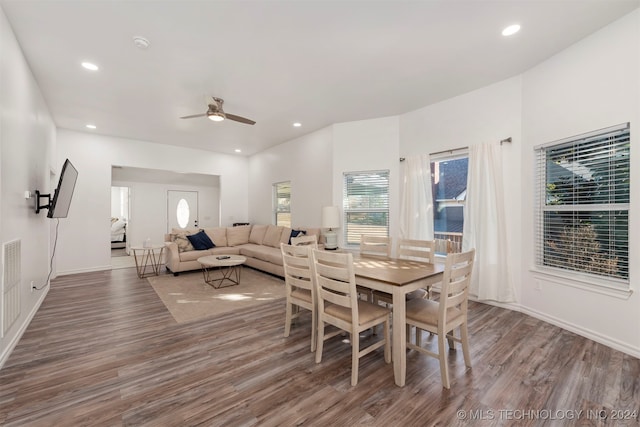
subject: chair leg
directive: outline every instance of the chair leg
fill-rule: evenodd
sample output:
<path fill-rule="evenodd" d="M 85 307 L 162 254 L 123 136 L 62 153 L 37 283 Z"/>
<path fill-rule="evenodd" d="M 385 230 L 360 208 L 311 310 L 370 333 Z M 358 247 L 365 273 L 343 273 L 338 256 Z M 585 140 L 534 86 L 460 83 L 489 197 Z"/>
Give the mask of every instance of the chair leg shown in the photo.
<path fill-rule="evenodd" d="M 416 327 L 416 339 L 415 341 L 417 346 L 422 346 L 422 329 L 421 329 L 418 327 Z"/>
<path fill-rule="evenodd" d="M 441 378 L 443 385 L 446 389 L 450 389 L 447 360 L 445 350 L 445 334 L 443 330 L 438 330 L 438 352 L 441 374 Z"/>
<path fill-rule="evenodd" d="M 385 339 L 384 352 L 385 361 L 388 365 L 392 361 L 391 356 L 391 342 L 390 327 L 390 323 L 388 319 L 384 322 L 384 341 Z"/>
<path fill-rule="evenodd" d="M 292 312 L 293 308 L 291 303 L 287 302 L 286 305 L 286 313 L 285 322 L 284 337 L 288 337 L 290 335 L 290 331 L 293 313 Z"/>
<path fill-rule="evenodd" d="M 319 319 L 318 322 L 319 323 L 317 333 L 317 339 L 316 352 L 315 359 L 316 363 L 320 363 L 322 359 L 323 346 L 324 338 L 324 322 Z"/>
<path fill-rule="evenodd" d="M 351 335 L 352 349 L 352 366 L 351 385 L 356 387 L 358 380 L 359 358 L 359 335 L 356 331 L 352 331 Z"/>
<path fill-rule="evenodd" d="M 462 346 L 465 363 L 466 367 L 471 367 L 471 361 L 469 352 L 468 333 L 467 325 L 468 324 L 464 323 L 460 326 L 461 340 L 461 344 Z"/>
<path fill-rule="evenodd" d="M 317 342 L 317 313 L 314 311 L 311 312 L 312 320 L 311 342 L 311 352 L 313 352 L 316 350 Z"/>

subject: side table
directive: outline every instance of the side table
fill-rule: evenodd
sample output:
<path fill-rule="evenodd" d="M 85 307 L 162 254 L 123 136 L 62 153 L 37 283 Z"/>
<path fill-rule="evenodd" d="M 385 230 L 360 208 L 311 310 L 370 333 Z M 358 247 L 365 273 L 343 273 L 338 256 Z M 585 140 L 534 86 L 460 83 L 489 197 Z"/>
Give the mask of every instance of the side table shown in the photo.
<path fill-rule="evenodd" d="M 138 277 L 142 279 L 146 277 L 159 275 L 161 265 L 163 261 L 163 253 L 165 246 L 163 245 L 150 245 L 148 246 L 131 246 L 129 250 L 133 251 Z"/>

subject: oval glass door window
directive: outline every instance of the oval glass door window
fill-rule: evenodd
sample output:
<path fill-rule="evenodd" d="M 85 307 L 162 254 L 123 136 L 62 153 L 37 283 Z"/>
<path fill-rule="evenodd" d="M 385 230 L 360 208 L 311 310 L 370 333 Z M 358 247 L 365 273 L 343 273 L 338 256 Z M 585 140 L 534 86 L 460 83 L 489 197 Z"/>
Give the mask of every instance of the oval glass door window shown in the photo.
<path fill-rule="evenodd" d="M 176 209 L 176 217 L 178 224 L 181 228 L 186 228 L 189 222 L 190 210 L 188 202 L 183 198 L 178 203 Z"/>

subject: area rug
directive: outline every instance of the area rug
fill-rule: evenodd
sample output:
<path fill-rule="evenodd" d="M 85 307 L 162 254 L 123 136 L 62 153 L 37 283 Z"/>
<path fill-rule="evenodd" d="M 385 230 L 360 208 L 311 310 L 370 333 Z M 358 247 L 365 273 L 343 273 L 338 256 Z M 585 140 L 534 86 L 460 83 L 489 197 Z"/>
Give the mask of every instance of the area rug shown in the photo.
<path fill-rule="evenodd" d="M 217 290 L 204 282 L 202 273 L 198 271 L 182 273 L 177 277 L 170 274 L 164 274 L 147 278 L 148 281 L 165 305 L 177 323 L 184 323 L 243 309 L 260 304 L 275 303 L 285 297 L 285 285 L 282 279 L 246 267 L 242 268 L 240 284 L 236 286 L 224 287 Z"/>

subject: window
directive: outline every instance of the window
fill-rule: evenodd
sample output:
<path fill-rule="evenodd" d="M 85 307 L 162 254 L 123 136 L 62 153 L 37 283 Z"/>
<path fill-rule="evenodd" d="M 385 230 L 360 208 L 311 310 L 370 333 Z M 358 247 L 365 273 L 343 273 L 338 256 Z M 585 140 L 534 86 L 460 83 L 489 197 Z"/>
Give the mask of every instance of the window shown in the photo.
<path fill-rule="evenodd" d="M 291 213 L 290 209 L 291 189 L 290 180 L 285 182 L 276 183 L 273 185 L 274 193 L 274 215 L 275 225 L 280 226 L 291 227 Z"/>
<path fill-rule="evenodd" d="M 536 265 L 545 268 L 571 271 L 628 283 L 629 276 L 628 255 L 628 217 L 630 194 L 630 136 L 628 123 L 536 147 L 537 189 Z"/>
<path fill-rule="evenodd" d="M 456 153 L 448 152 L 444 155 L 431 155 L 431 162 L 432 189 L 434 220 L 434 238 L 436 242 L 436 252 L 443 254 L 455 252 L 461 252 L 464 220 L 464 208 L 466 200 L 468 165 L 468 154 L 466 149 Z"/>
<path fill-rule="evenodd" d="M 350 172 L 344 174 L 343 204 L 344 212 L 344 237 L 347 245 L 359 245 L 361 234 L 384 236 L 389 236 L 389 171 L 368 171 L 364 172 Z"/>

